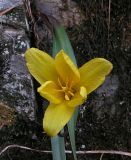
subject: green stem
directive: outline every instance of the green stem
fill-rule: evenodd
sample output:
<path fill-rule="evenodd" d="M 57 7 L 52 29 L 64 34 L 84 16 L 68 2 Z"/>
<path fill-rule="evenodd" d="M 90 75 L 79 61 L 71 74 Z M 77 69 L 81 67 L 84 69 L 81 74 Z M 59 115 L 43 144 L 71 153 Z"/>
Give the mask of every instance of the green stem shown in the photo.
<path fill-rule="evenodd" d="M 52 138 L 51 139 L 52 152 L 53 160 L 66 160 L 65 147 L 64 138 L 62 137 L 57 136 Z"/>

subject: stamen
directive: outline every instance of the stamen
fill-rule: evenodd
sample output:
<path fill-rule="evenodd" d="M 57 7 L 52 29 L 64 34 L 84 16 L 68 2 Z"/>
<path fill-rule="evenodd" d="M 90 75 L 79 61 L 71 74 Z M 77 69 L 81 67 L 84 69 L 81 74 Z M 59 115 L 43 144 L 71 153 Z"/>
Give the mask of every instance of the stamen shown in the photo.
<path fill-rule="evenodd" d="M 62 86 L 59 76 L 58 78 L 58 82 L 60 86 L 61 88 Z"/>
<path fill-rule="evenodd" d="M 75 94 L 70 91 L 67 92 L 72 96 L 75 96 L 73 95 Z"/>
<path fill-rule="evenodd" d="M 66 93 L 65 96 L 65 100 L 69 101 L 70 99 Z"/>
<path fill-rule="evenodd" d="M 59 77 L 58 78 L 58 83 L 61 89 L 60 89 L 56 91 L 63 92 L 64 92 L 65 96 L 64 95 L 65 99 L 65 100 L 69 101 L 71 98 L 72 97 L 74 96 L 74 92 L 73 94 L 71 87 L 72 89 L 72 82 L 74 81 L 69 81 L 70 77 L 67 77 L 66 80 L 66 84 L 67 85 L 63 86 Z"/>
<path fill-rule="evenodd" d="M 62 90 L 65 91 L 68 89 L 66 87 L 62 87 Z"/>

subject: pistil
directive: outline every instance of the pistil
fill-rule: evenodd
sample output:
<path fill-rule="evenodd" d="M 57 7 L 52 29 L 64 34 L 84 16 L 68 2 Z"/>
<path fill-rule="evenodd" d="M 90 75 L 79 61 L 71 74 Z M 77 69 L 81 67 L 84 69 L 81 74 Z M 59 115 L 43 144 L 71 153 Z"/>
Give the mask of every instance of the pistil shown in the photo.
<path fill-rule="evenodd" d="M 68 100 L 72 100 L 71 99 L 74 95 L 73 90 L 72 92 L 71 85 L 69 88 L 68 83 L 69 85 L 68 81 L 64 87 L 61 82 L 59 76 L 58 78 L 58 83 L 61 89 L 59 90 L 62 92 L 64 92 L 64 96 L 65 100 L 70 101 Z"/>

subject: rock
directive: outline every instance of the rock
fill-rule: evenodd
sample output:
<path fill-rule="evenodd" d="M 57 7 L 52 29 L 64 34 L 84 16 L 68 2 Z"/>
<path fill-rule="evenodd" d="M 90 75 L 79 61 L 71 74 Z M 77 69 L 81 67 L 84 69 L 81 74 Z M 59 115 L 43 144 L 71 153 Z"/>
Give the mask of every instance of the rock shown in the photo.
<path fill-rule="evenodd" d="M 4 0 L 0 1 L 0 11 L 3 10 L 13 7 L 15 7 L 23 4 L 22 0 Z"/>
<path fill-rule="evenodd" d="M 5 14 L 2 14 L 0 17 L 0 22 L 2 25 L 2 26 L 4 25 L 10 27 L 8 28 L 19 29 L 24 28 L 22 29 L 27 30 L 28 25 L 27 27 L 27 25 L 26 18 L 24 10 L 24 8 L 21 4 L 20 6 L 12 8 L 10 11 Z"/>
<path fill-rule="evenodd" d="M 82 21 L 84 18 L 84 17 L 76 3 L 71 0 L 66 1 L 60 0 L 51 0 L 53 1 L 45 0 L 41 0 L 37 1 L 35 0 L 36 5 L 38 10 L 39 11 L 47 15 L 47 16 L 51 16 L 56 19 L 62 24 L 67 27 L 70 27 L 74 25 L 79 25 Z"/>
<path fill-rule="evenodd" d="M 25 18 L 20 15 L 24 15 L 24 9 L 23 12 L 21 7 L 21 11 L 19 14 L 17 8 L 15 14 L 15 10 L 9 14 L 5 16 L 5 18 L 9 24 L 11 24 L 11 26 L 9 26 L 9 25 L 5 27 L 5 25 L 1 26 L 1 30 L 0 35 L 1 35 L 0 42 L 0 63 L 0 102 L 4 104 L 7 104 L 10 108 L 14 108 L 17 112 L 27 119 L 34 120 L 35 97 L 34 93 L 32 80 L 30 75 L 25 64 L 24 53 L 29 46 L 30 46 L 29 41 L 24 29 L 22 29 L 26 27 Z M 17 15 L 21 16 L 22 20 L 17 21 Z M 13 21 L 13 19 L 15 20 L 11 23 L 10 22 L 10 18 L 11 16 Z M 12 24 L 15 24 L 15 27 L 12 26 Z M 2 21 L 3 23 L 3 18 Z"/>
<path fill-rule="evenodd" d="M 114 104 L 112 103 L 114 102 L 118 91 L 119 85 L 119 80 L 117 75 L 109 75 L 105 80 L 105 82 L 97 89 L 96 90 L 94 93 L 93 98 L 91 102 L 89 102 L 88 98 L 86 102 L 80 109 L 81 117 L 85 116 L 84 115 L 84 113 L 88 106 L 91 106 L 92 108 L 92 112 L 96 114 L 97 115 L 97 119 L 102 119 L 105 114 L 105 113 L 111 116 L 112 117 L 116 112 L 116 108 Z M 92 95 L 89 95 L 89 99 L 91 96 Z M 124 103 L 123 101 L 122 103 Z"/>
<path fill-rule="evenodd" d="M 116 110 L 115 104 L 114 106 L 113 103 L 115 100 L 116 96 L 119 86 L 119 80 L 117 75 L 111 75 L 107 77 L 103 85 L 97 89 L 95 93 L 96 93 L 93 99 L 91 104 L 93 107 L 93 112 L 95 112 L 98 118 L 98 119 L 103 118 L 103 116 L 106 112 L 106 114 L 110 114 L 110 116 L 113 116 L 115 114 Z"/>

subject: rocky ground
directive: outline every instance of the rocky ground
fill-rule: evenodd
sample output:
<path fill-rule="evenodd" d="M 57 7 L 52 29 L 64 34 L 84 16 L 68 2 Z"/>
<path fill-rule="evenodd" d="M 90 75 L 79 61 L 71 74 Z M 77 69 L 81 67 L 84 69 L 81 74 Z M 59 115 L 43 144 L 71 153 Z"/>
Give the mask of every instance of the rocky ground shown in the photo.
<path fill-rule="evenodd" d="M 79 66 L 80 66 L 87 61 L 95 57 L 103 57 L 111 61 L 114 67 L 113 71 L 102 86 L 89 96 L 87 100 L 80 109 L 76 131 L 76 142 L 77 150 L 118 150 L 131 152 L 131 142 L 130 138 L 131 134 L 131 85 L 131 74 L 130 65 L 131 61 L 130 44 L 131 37 L 130 32 L 131 27 L 130 20 L 131 16 L 130 14 L 131 4 L 129 0 L 101 1 L 78 1 L 76 0 L 67 2 L 58 0 L 51 3 L 48 1 L 41 0 L 41 1 L 33 3 L 35 15 L 39 11 L 47 16 L 55 18 L 65 25 L 67 31 L 72 43 Z M 0 27 L 0 108 L 0 147 L 1 149 L 10 144 L 16 144 L 31 147 L 37 149 L 51 150 L 50 145 L 50 138 L 43 132 L 41 124 L 41 118 L 43 114 L 42 101 L 35 91 L 37 86 L 36 82 L 32 80 L 25 66 L 24 53 L 27 48 L 31 46 L 36 46 L 46 51 L 50 51 L 52 46 L 51 33 L 46 21 L 40 21 L 36 26 L 35 31 L 30 27 L 32 24 L 30 15 L 25 14 L 25 7 L 20 3 L 7 13 L 0 17 L 1 24 Z M 50 160 L 52 159 L 50 154 L 37 153 L 36 152 L 19 149 L 10 149 L 0 157 L 1 160 L 7 160 L 11 159 L 16 160 L 32 159 L 41 160 Z M 105 160 L 130 160 L 130 158 L 124 156 L 108 155 L 104 155 L 102 159 Z M 100 160 L 100 155 L 78 155 L 78 160 Z M 66 142 L 66 149 L 70 149 L 70 144 L 67 135 Z M 34 34 L 39 36 L 34 42 Z M 68 154 L 68 159 L 72 160 L 72 156 Z M 54 5 L 56 10 L 51 9 Z M 34 15 L 34 21 L 36 22 L 36 18 Z M 45 4 L 44 7 L 39 7 Z M 12 0 L 10 6 L 12 7 Z M 41 15 L 38 16 L 42 19 Z"/>

